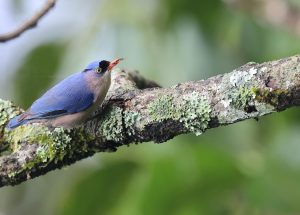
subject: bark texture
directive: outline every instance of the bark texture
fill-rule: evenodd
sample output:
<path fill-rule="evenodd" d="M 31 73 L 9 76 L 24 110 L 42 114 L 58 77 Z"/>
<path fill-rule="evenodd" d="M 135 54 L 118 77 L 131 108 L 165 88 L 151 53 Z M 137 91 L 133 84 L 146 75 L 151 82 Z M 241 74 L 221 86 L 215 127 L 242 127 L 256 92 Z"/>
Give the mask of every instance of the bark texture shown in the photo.
<path fill-rule="evenodd" d="M 0 186 L 17 184 L 55 169 L 65 166 L 92 155 L 97 152 L 114 151 L 120 146 L 132 143 L 153 141 L 159 143 L 164 142 L 180 134 L 192 132 L 199 136 L 208 129 L 230 124 L 251 118 L 256 118 L 268 114 L 281 111 L 287 108 L 300 105 L 300 56 L 293 56 L 288 58 L 260 64 L 254 63 L 249 63 L 229 73 L 212 77 L 206 80 L 194 81 L 183 83 L 167 88 L 161 88 L 154 82 L 145 79 L 136 72 L 117 70 L 113 72 L 113 84 L 108 94 L 105 103 L 84 126 L 74 129 L 55 128 L 51 130 L 38 124 L 21 126 L 13 130 L 7 130 L 5 126 L 10 118 L 23 111 L 8 101 L 0 100 L 0 148 L 1 152 L 0 163 Z"/>

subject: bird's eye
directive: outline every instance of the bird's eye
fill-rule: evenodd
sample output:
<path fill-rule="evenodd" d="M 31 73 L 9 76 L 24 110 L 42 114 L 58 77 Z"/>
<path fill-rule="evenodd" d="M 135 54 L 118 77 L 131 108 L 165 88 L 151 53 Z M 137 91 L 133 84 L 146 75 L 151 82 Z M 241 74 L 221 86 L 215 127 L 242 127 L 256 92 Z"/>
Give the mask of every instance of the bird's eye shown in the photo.
<path fill-rule="evenodd" d="M 96 74 L 97 73 L 101 73 L 102 69 L 99 67 L 95 69 Z"/>

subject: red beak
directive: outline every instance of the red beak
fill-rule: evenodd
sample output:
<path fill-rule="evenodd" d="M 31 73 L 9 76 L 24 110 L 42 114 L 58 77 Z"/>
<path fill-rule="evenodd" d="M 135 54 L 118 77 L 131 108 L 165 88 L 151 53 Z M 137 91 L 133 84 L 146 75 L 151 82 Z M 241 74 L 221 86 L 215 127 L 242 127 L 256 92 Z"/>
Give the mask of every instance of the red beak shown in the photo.
<path fill-rule="evenodd" d="M 120 59 L 116 59 L 112 61 L 111 61 L 108 67 L 108 71 L 111 71 L 115 66 L 119 64 L 122 59 L 123 61 L 123 58 L 118 58 Z"/>

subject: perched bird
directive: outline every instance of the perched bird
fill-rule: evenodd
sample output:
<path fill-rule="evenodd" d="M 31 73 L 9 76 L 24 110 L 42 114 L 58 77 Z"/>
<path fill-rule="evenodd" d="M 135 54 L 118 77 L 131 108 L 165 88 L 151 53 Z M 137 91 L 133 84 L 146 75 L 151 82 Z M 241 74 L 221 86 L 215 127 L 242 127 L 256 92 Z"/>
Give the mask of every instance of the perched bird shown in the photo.
<path fill-rule="evenodd" d="M 32 104 L 30 108 L 25 112 L 11 119 L 7 126 L 8 129 L 12 129 L 25 124 L 38 122 L 50 127 L 57 127 L 72 128 L 80 125 L 86 120 L 99 105 L 101 105 L 107 93 L 111 83 L 111 70 L 123 59 L 121 58 L 110 62 L 105 60 L 93 62 L 91 63 L 81 72 L 76 73 L 66 78 L 50 89 Z"/>

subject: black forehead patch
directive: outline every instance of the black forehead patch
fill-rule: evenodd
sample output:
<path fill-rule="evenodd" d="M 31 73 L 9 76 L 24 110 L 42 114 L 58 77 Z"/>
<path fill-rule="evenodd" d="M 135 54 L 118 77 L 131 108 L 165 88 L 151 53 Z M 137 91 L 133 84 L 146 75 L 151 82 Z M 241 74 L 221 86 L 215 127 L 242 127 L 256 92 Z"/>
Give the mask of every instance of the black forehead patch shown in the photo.
<path fill-rule="evenodd" d="M 99 67 L 103 70 L 107 70 L 110 63 L 109 61 L 103 60 L 99 62 Z"/>

